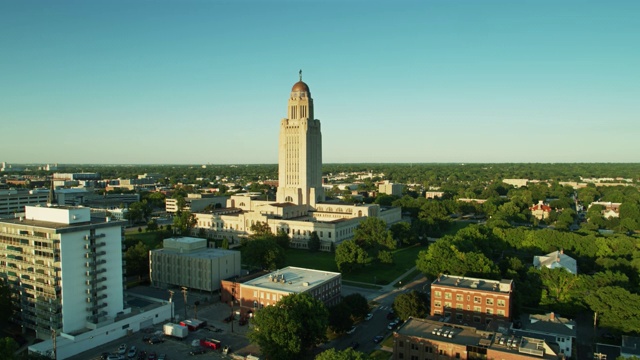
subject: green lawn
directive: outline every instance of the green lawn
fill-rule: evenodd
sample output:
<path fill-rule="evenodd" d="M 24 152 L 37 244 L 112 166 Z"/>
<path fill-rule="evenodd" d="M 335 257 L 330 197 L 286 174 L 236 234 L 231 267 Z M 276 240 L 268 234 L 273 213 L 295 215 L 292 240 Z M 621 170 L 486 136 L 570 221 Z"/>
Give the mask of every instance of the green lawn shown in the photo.
<path fill-rule="evenodd" d="M 158 239 L 157 232 L 131 232 L 125 234 L 125 244 L 127 247 L 134 246 L 140 241 L 144 243 L 149 249 L 156 249 L 157 247 L 162 245 L 162 241 Z"/>
<path fill-rule="evenodd" d="M 414 266 L 419 252 L 426 248 L 422 246 L 417 245 L 412 247 L 402 248 L 393 252 L 394 264 L 376 264 L 359 269 L 352 273 L 343 274 L 343 280 L 347 281 L 367 283 L 372 284 L 385 285 L 393 281 Z M 287 249 L 287 265 L 292 266 L 309 268 L 335 272 L 339 272 L 335 262 L 335 256 L 333 253 L 321 252 L 312 253 L 306 250 L 292 249 Z"/>

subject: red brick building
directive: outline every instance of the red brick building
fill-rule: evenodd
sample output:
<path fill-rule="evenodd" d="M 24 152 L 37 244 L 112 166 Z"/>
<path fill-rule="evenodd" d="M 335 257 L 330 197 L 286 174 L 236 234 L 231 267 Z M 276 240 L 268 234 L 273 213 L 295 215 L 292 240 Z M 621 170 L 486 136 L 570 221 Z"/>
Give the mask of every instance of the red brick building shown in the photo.
<path fill-rule="evenodd" d="M 511 320 L 512 312 L 512 304 L 511 300 L 514 285 L 512 280 L 490 280 L 449 275 L 440 275 L 431 285 L 431 316 L 442 318 L 446 322 L 468 325 L 478 327 L 494 320 Z"/>
<path fill-rule="evenodd" d="M 341 298 L 341 274 L 339 273 L 293 267 L 288 267 L 258 276 L 234 280 L 221 280 L 221 301 L 232 305 L 239 312 L 241 317 L 249 317 L 263 307 L 273 305 L 284 296 L 295 293 L 308 293 L 314 298 L 322 301 L 327 307 L 338 304 Z"/>

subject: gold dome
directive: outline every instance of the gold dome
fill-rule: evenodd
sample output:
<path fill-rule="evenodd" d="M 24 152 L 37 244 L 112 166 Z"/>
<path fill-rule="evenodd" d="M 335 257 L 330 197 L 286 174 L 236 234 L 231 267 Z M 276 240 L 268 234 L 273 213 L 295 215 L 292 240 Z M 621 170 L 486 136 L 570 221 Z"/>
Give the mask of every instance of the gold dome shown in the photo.
<path fill-rule="evenodd" d="M 294 92 L 305 92 L 310 93 L 310 91 L 308 85 L 302 81 L 296 82 L 293 86 L 291 91 Z"/>

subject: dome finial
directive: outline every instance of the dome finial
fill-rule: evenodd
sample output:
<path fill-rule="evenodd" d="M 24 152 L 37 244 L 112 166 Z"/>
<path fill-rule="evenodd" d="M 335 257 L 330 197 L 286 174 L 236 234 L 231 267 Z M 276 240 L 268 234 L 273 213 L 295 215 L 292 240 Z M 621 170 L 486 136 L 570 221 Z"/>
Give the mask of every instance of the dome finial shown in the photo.
<path fill-rule="evenodd" d="M 302 71 L 300 68 L 299 73 L 299 78 L 301 82 L 302 80 Z"/>

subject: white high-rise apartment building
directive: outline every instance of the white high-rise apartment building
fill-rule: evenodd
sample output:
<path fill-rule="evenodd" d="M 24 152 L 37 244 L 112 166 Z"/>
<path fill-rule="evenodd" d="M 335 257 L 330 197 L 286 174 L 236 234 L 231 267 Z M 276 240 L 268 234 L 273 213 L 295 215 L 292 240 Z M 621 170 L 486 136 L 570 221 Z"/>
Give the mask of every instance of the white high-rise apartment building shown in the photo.
<path fill-rule="evenodd" d="M 25 206 L 25 217 L 0 221 L 0 273 L 11 286 L 19 310 L 15 318 L 24 328 L 34 330 L 40 339 L 50 339 L 52 329 L 69 334 L 80 333 L 115 321 L 116 316 L 123 312 L 124 304 L 123 297 L 122 222 L 91 218 L 90 208 L 81 207 L 57 207 Z"/>

